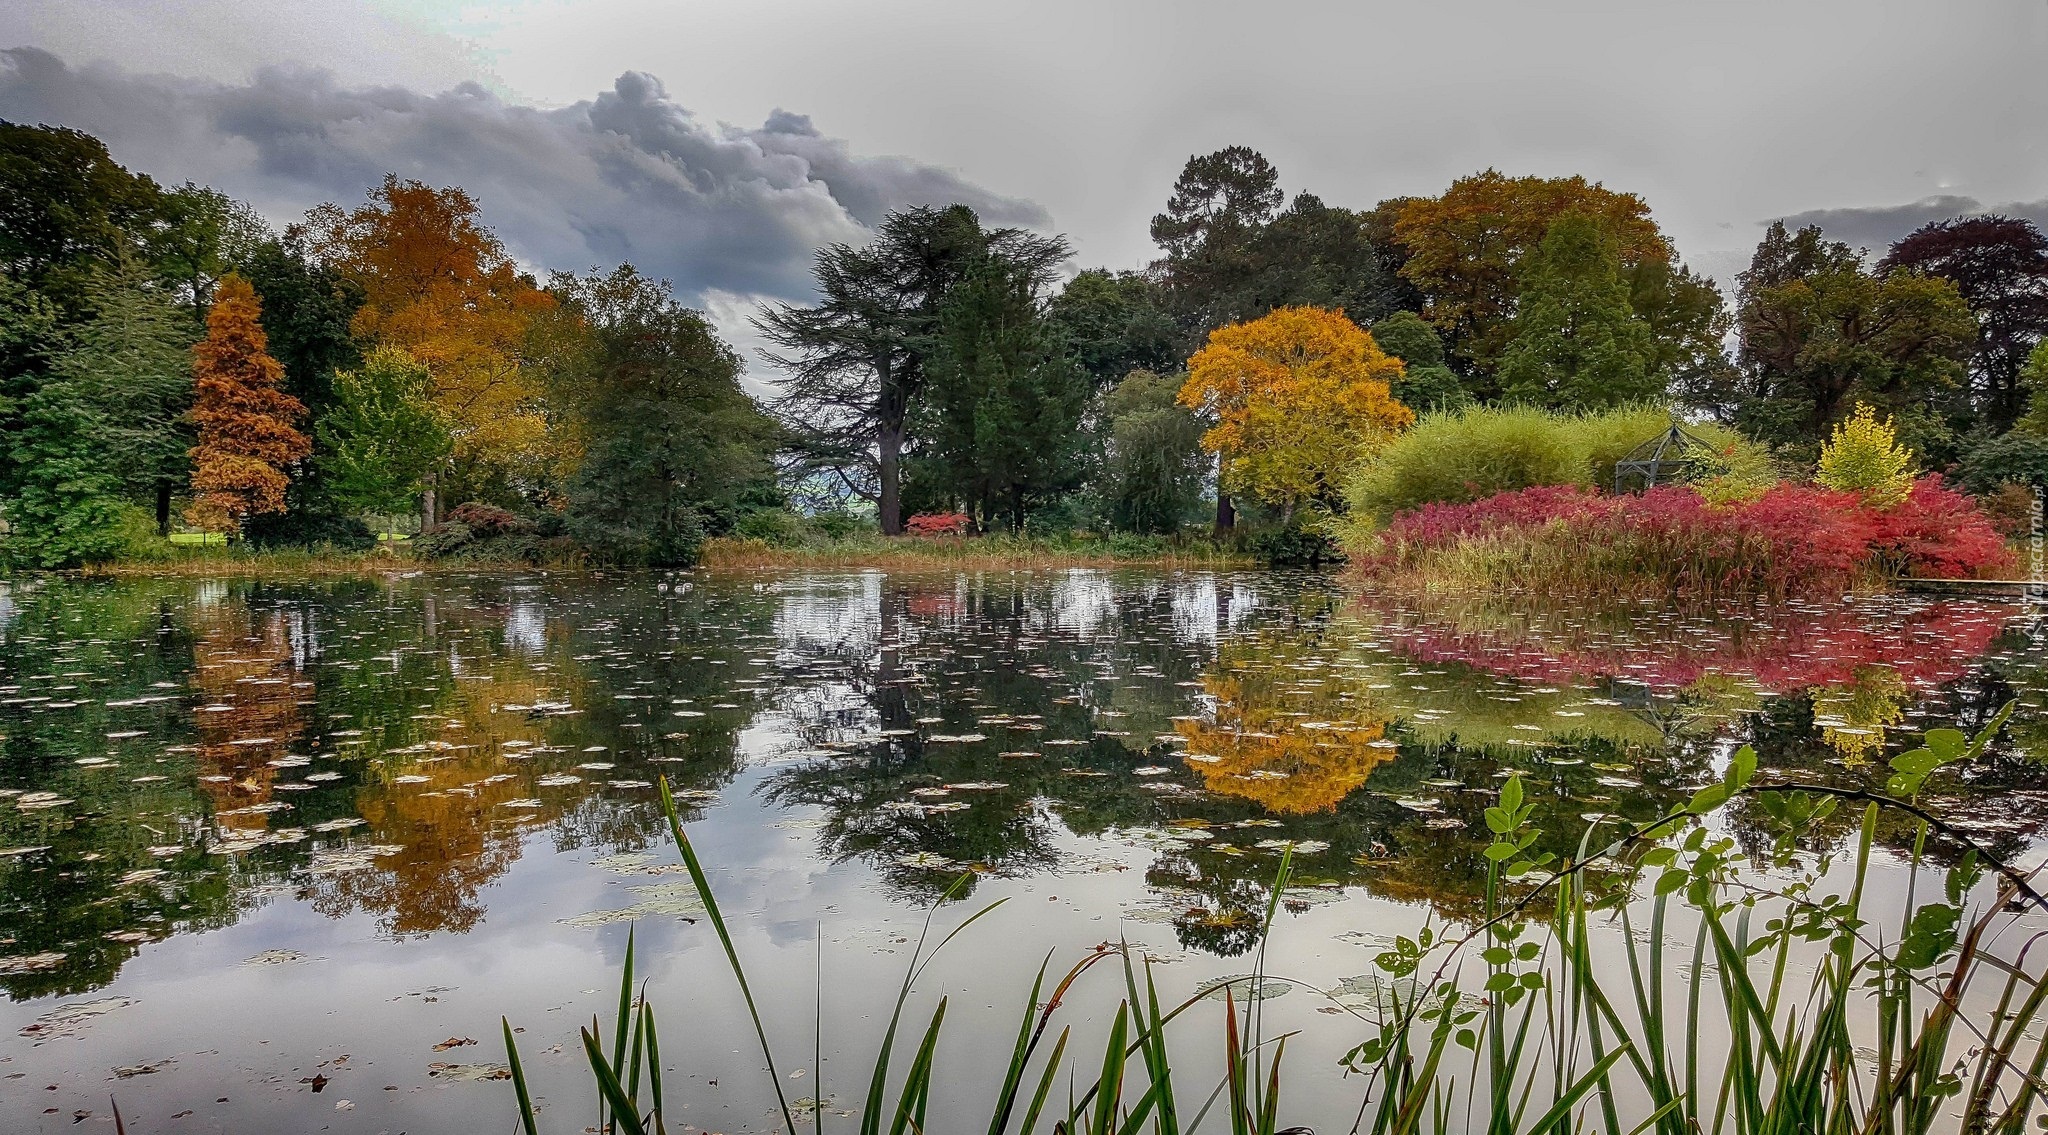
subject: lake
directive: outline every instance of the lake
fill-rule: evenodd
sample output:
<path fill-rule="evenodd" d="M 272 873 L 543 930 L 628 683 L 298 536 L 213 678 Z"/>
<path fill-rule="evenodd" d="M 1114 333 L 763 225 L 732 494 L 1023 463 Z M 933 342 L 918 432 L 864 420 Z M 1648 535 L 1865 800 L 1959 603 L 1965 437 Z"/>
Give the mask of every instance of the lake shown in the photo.
<path fill-rule="evenodd" d="M 1140 943 L 1175 998 L 1249 969 L 1283 851 L 1296 868 L 1268 945 L 1270 1027 L 1292 1028 L 1290 1109 L 1325 1131 L 1347 1127 L 1359 1095 L 1335 1062 L 1359 1037 L 1355 1022 L 1315 990 L 1362 997 L 1374 956 L 1398 935 L 1472 919 L 1484 887 L 1482 811 L 1515 769 L 1539 802 L 1544 846 L 1569 855 L 1590 822 L 1650 820 L 1716 775 L 1737 744 L 1754 744 L 1763 770 L 1848 788 L 1883 786 L 1886 759 L 1938 724 L 1974 728 L 2012 699 L 2018 714 L 1984 760 L 1939 786 L 1934 803 L 1988 850 L 2032 867 L 2048 810 L 2047 652 L 2024 608 L 1981 601 L 1870 596 L 1737 610 L 1502 608 L 1357 596 L 1328 575 L 1085 570 L 901 573 L 844 570 L 741 575 L 418 575 L 377 581 L 17 581 L 0 592 L 0 1130 L 57 1132 L 111 1121 L 110 1096 L 133 1131 L 474 1131 L 512 1128 L 499 1019 L 509 1017 L 556 1131 L 595 1120 L 576 1027 L 613 1014 L 629 926 L 662 1030 L 669 1095 L 702 1130 L 767 1129 L 774 1104 L 727 964 L 665 831 L 654 783 L 669 778 L 763 1002 L 790 1096 L 857 1108 L 880 1029 L 927 911 L 966 873 L 964 893 L 935 916 L 942 930 L 1000 898 L 919 980 L 920 996 L 954 994 L 942 1066 L 970 1096 L 980 1069 L 1001 1069 L 1032 974 L 1050 951 L 1060 972 L 1098 942 Z M 1122 995 L 1105 967 L 1073 995 L 1085 1023 Z M 1746 845 L 1769 844 L 1760 816 L 1736 806 L 1715 821 Z M 1885 832 L 1893 857 L 1912 829 Z"/>

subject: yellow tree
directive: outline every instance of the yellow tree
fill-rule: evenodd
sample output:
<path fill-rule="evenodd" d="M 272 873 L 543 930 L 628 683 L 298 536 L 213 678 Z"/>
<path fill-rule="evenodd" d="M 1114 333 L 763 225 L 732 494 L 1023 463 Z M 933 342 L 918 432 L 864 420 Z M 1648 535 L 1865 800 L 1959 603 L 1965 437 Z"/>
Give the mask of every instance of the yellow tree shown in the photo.
<path fill-rule="evenodd" d="M 1868 404 L 1858 403 L 1851 417 L 1836 424 L 1819 457 L 1815 480 L 1826 488 L 1858 494 L 1875 507 L 1890 508 L 1902 503 L 1911 492 L 1913 481 L 1913 457 L 1909 449 L 1899 443 L 1890 417 L 1880 420 Z"/>
<path fill-rule="evenodd" d="M 194 401 L 190 416 L 197 428 L 198 443 L 193 449 L 192 502 L 186 513 L 188 522 L 209 531 L 234 532 L 250 514 L 283 512 L 288 479 L 285 468 L 310 454 L 310 440 L 293 425 L 304 413 L 304 405 L 281 389 L 283 366 L 267 352 L 267 340 L 260 323 L 260 304 L 249 282 L 231 273 L 219 281 L 207 320 L 207 335 L 194 348 Z"/>
<path fill-rule="evenodd" d="M 479 205 L 460 187 L 440 188 L 388 175 L 366 204 L 348 212 L 329 204 L 311 212 L 303 231 L 313 249 L 362 288 L 365 301 L 353 321 L 356 334 L 402 349 L 427 367 L 432 377 L 432 399 L 450 424 L 456 459 L 512 469 L 533 469 L 553 464 L 541 387 L 525 357 L 530 323 L 554 307 L 553 298 L 519 270 L 495 235 L 481 222 Z"/>
<path fill-rule="evenodd" d="M 1290 522 L 1303 506 L 1324 510 L 1336 504 L 1344 477 L 1360 460 L 1414 420 L 1414 413 L 1391 396 L 1390 383 L 1404 374 L 1402 362 L 1385 354 L 1369 335 L 1336 310 L 1284 306 L 1259 319 L 1218 329 L 1192 358 L 1178 398 L 1182 405 L 1210 416 L 1215 423 L 1202 437 L 1204 447 L 1220 455 L 1223 491 L 1248 494 L 1279 508 Z"/>

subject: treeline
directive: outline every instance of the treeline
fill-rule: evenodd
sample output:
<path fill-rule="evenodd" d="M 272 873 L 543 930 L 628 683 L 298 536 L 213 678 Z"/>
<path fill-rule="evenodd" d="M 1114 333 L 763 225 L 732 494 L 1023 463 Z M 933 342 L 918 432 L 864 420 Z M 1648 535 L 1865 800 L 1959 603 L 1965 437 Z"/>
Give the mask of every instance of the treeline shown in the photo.
<path fill-rule="evenodd" d="M 376 538 L 365 518 L 417 515 L 429 554 L 540 557 L 558 549 L 619 564 L 690 564 L 706 533 L 726 531 L 748 510 L 781 505 L 774 464 L 781 431 L 740 388 L 741 361 L 705 318 L 632 269 L 539 281 L 518 269 L 465 192 L 388 177 L 356 208 L 324 205 L 280 233 L 223 193 L 195 185 L 166 188 L 115 163 L 97 139 L 69 130 L 0 123 L 0 382 L 0 502 L 6 563 L 37 568 L 166 553 L 173 528 L 226 534 L 252 544 L 369 548 Z"/>
<path fill-rule="evenodd" d="M 773 307 L 758 320 L 777 395 L 759 406 L 739 386 L 740 361 L 703 318 L 633 271 L 534 280 L 513 263 L 464 191 L 388 178 L 358 206 L 323 205 L 280 233 L 222 194 L 193 185 L 167 189 L 118 167 L 94 139 L 66 130 L 0 124 L 0 416 L 11 439 L 0 473 L 9 560 L 43 567 L 127 555 L 180 524 L 257 543 L 368 545 L 367 517 L 418 516 L 428 554 L 542 554 L 549 546 L 619 564 L 688 564 L 704 536 L 734 532 L 778 541 L 869 515 L 884 533 L 955 528 L 1153 533 L 1244 528 L 1280 548 L 1327 531 L 1362 463 L 1422 414 L 1490 404 L 1580 413 L 1669 404 L 1737 429 L 1787 465 L 1811 465 L 1832 428 L 1863 405 L 1888 418 L 1922 467 L 1953 472 L 1977 491 L 2048 478 L 2048 413 L 2030 409 L 2048 379 L 2048 239 L 2024 220 L 1970 216 L 1928 225 L 1879 255 L 1775 224 L 1730 295 L 1683 265 L 1641 198 L 1577 178 L 1466 176 L 1435 197 L 1391 199 L 1359 211 L 1281 192 L 1275 168 L 1243 146 L 1190 159 L 1150 229 L 1161 256 L 1143 271 L 1071 270 L 1064 238 L 985 225 L 965 206 L 899 210 L 863 245 L 820 250 L 814 303 Z"/>

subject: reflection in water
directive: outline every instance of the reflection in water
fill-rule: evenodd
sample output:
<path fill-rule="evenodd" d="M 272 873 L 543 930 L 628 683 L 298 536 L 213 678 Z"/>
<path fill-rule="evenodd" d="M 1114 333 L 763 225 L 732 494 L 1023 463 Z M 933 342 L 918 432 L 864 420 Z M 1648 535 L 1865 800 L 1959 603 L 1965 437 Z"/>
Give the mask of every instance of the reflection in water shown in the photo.
<path fill-rule="evenodd" d="M 49 581 L 5 591 L 0 715 L 0 983 L 16 1001 L 101 989 L 147 944 L 230 925 L 273 903 L 366 920 L 379 943 L 476 932 L 509 904 L 522 934 L 574 936 L 618 917 L 689 918 L 646 851 L 662 837 L 651 784 L 667 775 L 696 819 L 746 781 L 773 825 L 796 825 L 809 861 L 867 873 L 882 883 L 871 918 L 937 898 L 962 873 L 1008 881 L 1126 875 L 1140 891 L 1104 914 L 1169 929 L 1183 950 L 1231 957 L 1254 947 L 1279 854 L 1292 847 L 1301 876 L 1282 902 L 1294 912 L 1376 896 L 1462 919 L 1478 909 L 1484 876 L 1480 815 L 1500 778 L 1518 771 L 1541 810 L 1542 848 L 1566 856 L 1602 816 L 1644 822 L 1691 792 L 1735 743 L 1755 743 L 1765 770 L 1847 786 L 1880 786 L 1887 752 L 1936 723 L 1978 724 L 2007 699 L 2023 703 L 2008 734 L 1978 766 L 1931 790 L 1969 798 L 1967 827 L 2003 855 L 2031 846 L 2048 796 L 2040 650 L 2018 610 L 1988 603 L 1881 600 L 1717 612 L 1411 606 L 1345 596 L 1325 578 L 1069 571 L 931 575 L 842 572 L 756 577 L 449 577 L 297 584 Z M 534 915 L 522 898 L 546 859 L 573 851 L 606 865 L 607 906 Z M 1747 846 L 1771 841 L 1767 819 L 1737 803 L 1726 818 Z"/>

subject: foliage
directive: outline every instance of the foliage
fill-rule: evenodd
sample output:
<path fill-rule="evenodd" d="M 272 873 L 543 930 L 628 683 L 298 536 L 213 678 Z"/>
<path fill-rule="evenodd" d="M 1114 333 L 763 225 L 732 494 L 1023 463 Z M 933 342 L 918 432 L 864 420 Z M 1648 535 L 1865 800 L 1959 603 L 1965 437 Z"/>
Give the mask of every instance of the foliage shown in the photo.
<path fill-rule="evenodd" d="M 1472 399 L 1459 378 L 1447 365 L 1441 338 L 1434 328 L 1414 312 L 1402 310 L 1374 322 L 1370 329 L 1373 338 L 1388 355 L 1403 361 L 1403 374 L 1391 385 L 1395 399 L 1419 412 L 1458 410 L 1471 403 Z"/>
<path fill-rule="evenodd" d="M 222 280 L 207 321 L 207 335 L 195 349 L 193 418 L 198 441 L 193 450 L 192 500 L 186 519 L 203 530 L 233 532 L 250 515 L 283 511 L 288 467 L 308 455 L 312 444 L 293 424 L 304 412 L 303 405 L 280 389 L 283 367 L 267 353 L 258 300 L 247 281 L 231 274 Z"/>
<path fill-rule="evenodd" d="M 467 460 L 537 478 L 555 462 L 537 381 L 524 364 L 522 349 L 531 319 L 553 306 L 553 298 L 522 273 L 494 234 L 482 223 L 478 203 L 460 187 L 438 189 L 388 174 L 366 203 L 348 212 L 332 204 L 313 210 L 296 234 L 317 261 L 329 265 L 360 289 L 364 301 L 351 322 L 356 335 L 402 349 L 426 366 L 433 379 L 433 400 L 449 426 L 456 455 Z"/>
<path fill-rule="evenodd" d="M 1102 398 L 1099 414 L 1107 429 L 1099 491 L 1109 525 L 1120 531 L 1165 534 L 1175 533 L 1200 505 L 1207 465 L 1201 442 L 1203 428 L 1199 419 L 1176 401 L 1181 382 L 1149 371 L 1131 372 Z"/>
<path fill-rule="evenodd" d="M 549 549 L 542 540 L 539 526 L 534 522 L 495 505 L 471 501 L 451 508 L 446 519 L 421 534 L 410 546 L 417 555 L 430 560 L 539 564 L 549 558 Z"/>
<path fill-rule="evenodd" d="M 73 383 L 60 380 L 46 383 L 27 398 L 14 442 L 24 471 L 14 497 L 7 502 L 4 553 L 9 567 L 62 568 L 110 560 L 127 548 L 118 480 L 107 466 L 100 444 L 103 425 Z"/>
<path fill-rule="evenodd" d="M 1881 275 L 1900 270 L 1947 279 L 1977 318 L 1977 335 L 1970 361 L 1970 408 L 1980 414 L 1984 426 L 1995 433 L 2007 430 L 2024 411 L 2027 391 L 2020 377 L 2030 352 L 2048 331 L 2048 239 L 2031 220 L 1999 215 L 1976 215 L 1929 222 L 1896 242 L 1876 268 Z"/>
<path fill-rule="evenodd" d="M 125 497 L 152 502 L 160 531 L 168 531 L 172 493 L 189 483 L 193 435 L 186 417 L 194 392 L 189 324 L 150 278 L 145 265 L 126 256 L 107 271 L 91 278 L 85 286 L 85 301 L 92 313 L 72 327 L 53 373 L 90 406 L 99 425 L 91 443 L 98 459 L 106 463 Z"/>
<path fill-rule="evenodd" d="M 1526 406 L 1468 407 L 1455 413 L 1429 414 L 1355 472 L 1346 489 L 1353 514 L 1382 524 L 1396 513 L 1431 503 L 1472 501 L 1499 492 L 1543 485 L 1611 486 L 1615 463 L 1641 444 L 1661 436 L 1672 424 L 1668 409 L 1652 404 L 1638 404 L 1590 414 L 1557 414 Z M 1711 466 L 1692 470 L 1694 477 L 1730 477 L 1729 487 L 1766 486 L 1776 480 L 1771 464 L 1757 448 L 1723 426 L 1691 425 L 1686 427 L 1716 447 L 1718 459 Z"/>
<path fill-rule="evenodd" d="M 87 281 L 100 267 L 141 251 L 141 237 L 157 215 L 161 191 L 149 177 L 130 173 L 113 160 L 102 141 L 74 129 L 0 122 L 0 271 L 45 297 L 61 315 L 68 316 L 81 305 Z"/>
<path fill-rule="evenodd" d="M 1426 298 L 1425 315 L 1448 338 L 1454 355 L 1478 383 L 1473 392 L 1486 399 L 1497 393 L 1489 380 L 1513 333 L 1510 325 L 1524 285 L 1524 266 L 1560 216 L 1575 211 L 1602 223 L 1623 266 L 1672 260 L 1671 247 L 1649 216 L 1648 206 L 1639 196 L 1610 190 L 1581 178 L 1508 177 L 1492 169 L 1455 181 L 1440 197 L 1414 199 L 1401 207 L 1393 230 L 1409 256 L 1400 271 Z"/>
<path fill-rule="evenodd" d="M 1736 320 L 1740 340 L 1739 369 L 1731 385 L 1710 396 L 1721 416 L 1753 436 L 1811 458 L 1833 424 L 1857 401 L 1891 414 L 1908 446 L 1931 462 L 1947 461 L 1954 444 L 1941 414 L 1965 374 L 1964 362 L 1976 337 L 1976 319 L 1950 282 L 1899 271 L 1880 276 L 1865 270 L 1860 257 L 1844 243 L 1827 241 L 1814 226 L 1790 235 L 1780 222 L 1771 227 L 1741 279 Z"/>
<path fill-rule="evenodd" d="M 1664 392 L 1663 376 L 1654 371 L 1651 328 L 1633 314 L 1628 283 L 1623 279 L 1619 243 L 1594 216 L 1575 211 L 1562 214 L 1520 266 L 1521 290 L 1509 329 L 1510 339 L 1500 357 L 1498 383 L 1503 399 L 1569 410 L 1601 409 L 1657 396 Z"/>
<path fill-rule="evenodd" d="M 1058 329 L 1079 363 L 1092 377 L 1097 387 L 1111 386 L 1133 370 L 1166 371 L 1176 368 L 1183 357 L 1179 348 L 1177 327 L 1162 306 L 1158 286 L 1142 273 L 1091 268 L 1078 273 L 1047 304 L 1047 317 Z"/>
<path fill-rule="evenodd" d="M 1358 461 L 1414 421 L 1414 413 L 1391 397 L 1389 382 L 1400 374 L 1400 362 L 1385 355 L 1368 335 L 1337 312 L 1313 308 L 1283 308 L 1252 322 L 1219 329 L 1192 359 L 1179 398 L 1183 405 L 1212 416 L 1216 424 L 1203 435 L 1204 448 L 1222 454 L 1224 489 L 1245 492 L 1280 507 L 1288 515 L 1305 506 L 1328 510 L 1339 504 L 1339 482 Z"/>
<path fill-rule="evenodd" d="M 424 488 L 426 478 L 443 463 L 450 449 L 450 438 L 438 410 L 431 402 L 432 379 L 426 368 L 398 347 L 386 346 L 374 349 L 359 368 L 334 374 L 334 404 L 318 423 L 318 433 L 324 452 L 317 460 L 337 501 L 355 513 L 393 513 L 405 510 Z"/>
<path fill-rule="evenodd" d="M 966 535 L 971 530 L 972 518 L 964 513 L 955 512 L 951 513 L 923 513 L 914 515 L 905 521 L 905 533 L 912 536 L 929 537 L 958 537 Z"/>
<path fill-rule="evenodd" d="M 2027 429 L 2016 429 L 1995 437 L 1979 439 L 1966 450 L 1956 471 L 1956 478 L 1963 487 L 1979 495 L 1997 492 L 2004 485 L 2015 484 L 2048 490 L 2048 438 Z"/>
<path fill-rule="evenodd" d="M 1820 452 L 1815 481 L 1832 490 L 1855 493 L 1877 508 L 1888 508 L 1903 501 L 1913 486 L 1913 454 L 1899 443 L 1890 419 L 1878 420 L 1869 405 L 1859 403 L 1847 419 L 1837 423 L 1831 436 Z"/>
<path fill-rule="evenodd" d="M 1023 529 L 1029 511 L 1077 488 L 1083 479 L 1081 423 L 1092 389 L 1091 377 L 1067 356 L 1061 340 L 1043 316 L 1038 266 L 993 252 L 979 259 L 945 298 L 928 367 L 928 388 L 922 413 L 912 416 L 926 466 L 943 470 L 943 496 L 965 504 L 987 530 L 1003 515 L 1012 531 Z"/>
<path fill-rule="evenodd" d="M 971 209 L 958 204 L 942 209 L 920 207 L 892 213 L 882 221 L 875 241 L 860 249 L 838 243 L 819 250 L 814 271 L 820 299 L 815 307 L 779 306 L 758 319 L 755 325 L 774 349 L 766 358 L 785 373 L 782 393 L 773 406 L 807 468 L 831 474 L 854 494 L 875 504 L 884 534 L 901 533 L 903 455 L 912 441 L 911 424 L 925 397 L 928 361 L 938 345 L 939 326 L 949 291 L 984 257 L 998 257 L 1024 270 L 1036 288 L 1051 282 L 1053 270 L 1071 254 L 1065 241 L 1010 228 L 984 229 Z"/>
<path fill-rule="evenodd" d="M 1783 482 L 1754 500 L 1714 506 L 1689 486 L 1658 487 L 1640 495 L 1603 496 L 1568 485 L 1534 487 L 1459 504 L 1433 504 L 1396 516 L 1382 533 L 1359 540 L 1352 557 L 1374 575 L 1409 579 L 1423 586 L 1689 596 L 1707 598 L 1838 592 L 1869 570 L 1965 577 L 2004 566 L 2007 552 L 1993 524 L 1972 502 L 1931 477 L 1914 486 L 1911 506 L 1878 510 L 1853 493 Z"/>
<path fill-rule="evenodd" d="M 254 259 L 263 245 L 275 239 L 267 224 L 251 207 L 218 190 L 189 182 L 163 193 L 156 207 L 157 223 L 147 235 L 148 256 L 160 276 L 187 307 L 193 326 L 202 328 L 220 278 Z"/>
<path fill-rule="evenodd" d="M 675 302 L 666 283 L 648 280 L 626 265 L 606 277 L 557 278 L 554 285 L 562 303 L 589 328 L 585 349 L 558 377 L 564 399 L 580 413 L 585 456 L 568 484 L 568 530 L 585 548 L 606 562 L 655 567 L 687 566 L 694 563 L 709 525 L 728 525 L 745 490 L 770 477 L 770 459 L 777 436 L 772 424 L 739 387 L 740 359 L 718 337 L 706 317 Z"/>

